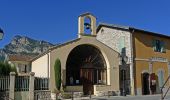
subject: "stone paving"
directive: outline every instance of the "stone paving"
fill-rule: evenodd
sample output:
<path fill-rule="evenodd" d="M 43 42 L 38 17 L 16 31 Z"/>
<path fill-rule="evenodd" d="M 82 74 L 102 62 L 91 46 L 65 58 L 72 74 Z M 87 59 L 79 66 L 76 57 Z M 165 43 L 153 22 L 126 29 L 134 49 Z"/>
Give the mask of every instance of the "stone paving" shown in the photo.
<path fill-rule="evenodd" d="M 116 96 L 106 97 L 108 96 L 98 97 L 92 96 L 91 100 L 161 100 L 161 96 L 159 95 L 148 95 L 146 96 L 125 96 L 127 97 L 120 96 Z M 90 98 L 88 97 L 84 97 L 80 98 L 76 98 L 73 100 L 90 100 Z M 170 100 L 170 95 L 166 96 L 167 97 L 163 100 Z"/>

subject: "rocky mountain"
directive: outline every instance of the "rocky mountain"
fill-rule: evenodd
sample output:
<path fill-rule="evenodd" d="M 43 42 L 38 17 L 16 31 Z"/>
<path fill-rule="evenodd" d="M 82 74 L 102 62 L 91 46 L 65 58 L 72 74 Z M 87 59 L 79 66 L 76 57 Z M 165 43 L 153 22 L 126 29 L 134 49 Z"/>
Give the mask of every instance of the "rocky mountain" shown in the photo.
<path fill-rule="evenodd" d="M 45 41 L 40 40 L 36 40 L 25 36 L 16 35 L 18 36 L 13 37 L 13 38 L 10 43 L 4 46 L 4 48 L 0 49 L 0 59 L 1 61 L 5 59 L 9 54 L 19 54 L 26 55 L 35 56 L 41 53 L 46 51 L 49 47 L 54 46 L 53 44 Z"/>

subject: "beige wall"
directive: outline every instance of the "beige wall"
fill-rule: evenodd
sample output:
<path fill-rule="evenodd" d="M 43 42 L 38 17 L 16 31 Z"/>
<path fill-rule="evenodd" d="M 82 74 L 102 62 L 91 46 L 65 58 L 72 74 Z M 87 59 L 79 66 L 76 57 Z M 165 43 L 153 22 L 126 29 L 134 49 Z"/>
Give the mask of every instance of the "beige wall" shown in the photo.
<path fill-rule="evenodd" d="M 45 55 L 39 58 L 32 62 L 32 72 L 35 72 L 35 76 L 42 77 L 49 77 L 49 73 L 48 70 L 49 72 L 49 67 L 48 63 L 49 59 L 49 55 L 48 57 L 49 54 L 45 54 Z"/>
<path fill-rule="evenodd" d="M 166 80 L 168 76 L 169 71 L 168 70 L 168 63 L 170 60 L 170 39 L 165 37 L 157 36 L 153 34 L 152 35 L 147 33 L 142 32 L 138 32 L 136 31 L 133 35 L 134 50 L 135 62 L 135 80 L 137 92 L 137 94 L 142 94 L 142 82 L 141 75 L 143 72 L 154 73 L 157 75 L 158 75 L 158 72 L 161 68 L 164 72 L 164 80 Z M 155 52 L 153 49 L 153 45 L 152 43 L 154 39 L 164 41 L 165 43 L 166 52 L 164 53 L 159 52 Z M 158 57 L 166 59 L 165 61 L 153 61 L 149 60 L 153 57 Z M 151 66 L 149 65 L 152 61 L 152 65 Z M 150 71 L 148 70 L 153 69 Z M 150 66 L 151 68 L 148 67 Z"/>
<path fill-rule="evenodd" d="M 67 58 L 69 54 L 75 47 L 79 45 L 86 44 L 92 45 L 98 48 L 102 53 L 106 61 L 107 65 L 107 85 L 111 85 L 111 89 L 114 90 L 118 91 L 119 89 L 119 70 L 118 66 L 119 62 L 118 53 L 113 50 L 97 40 L 96 41 L 96 37 L 86 36 L 81 36 L 81 39 L 77 41 L 69 43 L 64 46 L 59 47 L 51 51 L 50 56 L 50 71 L 51 71 L 50 75 L 51 83 L 50 82 L 51 89 L 54 89 L 55 85 L 54 76 L 54 64 L 56 59 L 59 58 L 61 62 L 62 70 L 63 74 L 62 75 L 63 85 L 67 84 L 66 83 L 66 64 Z"/>

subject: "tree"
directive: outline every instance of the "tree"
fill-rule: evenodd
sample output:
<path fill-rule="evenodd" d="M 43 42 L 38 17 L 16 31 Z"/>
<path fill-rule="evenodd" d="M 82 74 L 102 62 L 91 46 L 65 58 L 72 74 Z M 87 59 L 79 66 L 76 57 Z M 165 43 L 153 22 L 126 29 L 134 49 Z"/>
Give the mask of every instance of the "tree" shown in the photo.
<path fill-rule="evenodd" d="M 55 75 L 55 84 L 57 89 L 60 90 L 61 84 L 61 63 L 59 59 L 56 59 L 54 67 Z"/>
<path fill-rule="evenodd" d="M 9 72 L 13 72 L 17 73 L 16 68 L 15 66 L 10 66 L 12 65 L 8 64 L 8 62 L 0 62 L 0 75 L 5 75 L 3 76 L 8 75 L 11 73 Z"/>

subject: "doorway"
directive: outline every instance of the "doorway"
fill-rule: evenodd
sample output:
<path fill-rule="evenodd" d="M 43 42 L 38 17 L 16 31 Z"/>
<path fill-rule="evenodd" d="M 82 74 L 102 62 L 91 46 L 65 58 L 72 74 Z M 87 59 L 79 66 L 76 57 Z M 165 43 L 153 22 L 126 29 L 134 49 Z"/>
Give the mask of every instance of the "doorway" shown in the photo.
<path fill-rule="evenodd" d="M 75 85 L 79 85 L 83 86 L 83 91 L 85 95 L 92 94 L 93 94 L 93 85 L 103 84 L 103 85 L 107 83 L 107 76 L 106 63 L 104 58 L 100 50 L 95 47 L 91 45 L 83 44 L 84 45 L 80 45 L 74 48 L 70 53 L 67 60 L 66 71 L 66 84 L 74 86 Z"/>
<path fill-rule="evenodd" d="M 142 94 L 145 95 L 149 95 L 150 94 L 149 87 L 149 73 L 145 72 L 147 73 L 142 73 L 141 77 L 142 75 Z"/>
<path fill-rule="evenodd" d="M 94 73 L 93 69 L 80 69 L 80 75 L 83 87 L 83 90 L 85 95 L 90 94 L 92 94 L 94 90 L 93 89 L 93 85 L 94 81 L 93 83 L 94 79 Z"/>

